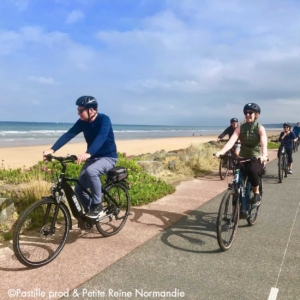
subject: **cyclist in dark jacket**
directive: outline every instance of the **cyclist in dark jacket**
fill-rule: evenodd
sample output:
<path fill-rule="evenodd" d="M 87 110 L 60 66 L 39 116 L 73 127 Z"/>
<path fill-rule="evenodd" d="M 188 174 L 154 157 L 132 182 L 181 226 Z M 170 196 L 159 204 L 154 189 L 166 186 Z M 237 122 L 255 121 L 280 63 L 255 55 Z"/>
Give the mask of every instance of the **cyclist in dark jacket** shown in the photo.
<path fill-rule="evenodd" d="M 230 120 L 230 124 L 232 124 L 228 127 L 218 136 L 217 141 L 218 142 L 222 139 L 227 135 L 229 136 L 229 138 L 232 136 L 235 130 L 238 126 L 238 120 L 237 118 L 233 118 Z M 232 149 L 236 156 L 240 155 L 239 154 L 240 148 L 240 141 L 238 140 L 234 145 Z"/>
<path fill-rule="evenodd" d="M 78 113 L 80 117 L 78 121 L 73 126 L 69 131 L 63 134 L 50 149 L 43 152 L 43 156 L 53 153 L 58 150 L 73 138 L 80 133 L 83 132 L 87 145 L 87 152 L 78 155 L 77 163 L 79 164 L 84 161 L 85 161 L 78 179 L 84 188 L 89 189 L 93 195 L 91 200 L 87 193 L 78 185 L 75 186 L 75 191 L 87 213 L 86 215 L 91 218 L 98 218 L 104 216 L 101 200 L 102 195 L 101 190 L 101 182 L 98 177 L 106 173 L 115 166 L 118 156 L 111 122 L 108 116 L 98 113 L 98 104 L 96 99 L 91 96 L 81 96 L 76 102 Z"/>
<path fill-rule="evenodd" d="M 295 134 L 297 138 L 299 138 L 300 132 L 300 122 L 297 122 L 296 126 L 294 126 L 293 131 Z"/>
<path fill-rule="evenodd" d="M 298 139 L 293 131 L 291 131 L 291 124 L 289 123 L 284 123 L 283 125 L 284 131 L 280 133 L 279 141 L 283 143 L 288 159 L 288 169 L 289 167 L 288 173 L 291 174 L 292 174 L 292 164 L 293 160 L 292 156 L 293 148 L 293 141 L 295 141 Z M 277 156 L 279 159 L 279 157 L 281 150 L 281 146 L 278 150 Z"/>

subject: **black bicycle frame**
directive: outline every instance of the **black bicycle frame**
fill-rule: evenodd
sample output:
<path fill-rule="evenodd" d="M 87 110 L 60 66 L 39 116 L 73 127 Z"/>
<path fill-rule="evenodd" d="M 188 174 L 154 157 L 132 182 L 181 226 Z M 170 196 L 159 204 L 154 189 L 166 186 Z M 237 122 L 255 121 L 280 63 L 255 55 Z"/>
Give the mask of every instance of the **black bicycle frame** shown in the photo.
<path fill-rule="evenodd" d="M 56 219 L 58 215 L 60 205 L 65 205 L 61 200 L 63 194 L 62 189 L 65 193 L 65 195 L 70 207 L 73 216 L 78 219 L 84 216 L 83 207 L 82 203 L 78 199 L 74 191 L 71 186 L 68 182 L 75 182 L 88 194 L 91 199 L 92 195 L 88 190 L 82 186 L 78 180 L 73 178 L 65 177 L 65 173 L 67 166 L 66 162 L 60 161 L 62 166 L 62 170 L 56 186 L 52 188 L 52 196 L 58 204 L 56 207 L 53 220 L 51 226 L 53 234 L 55 230 L 55 225 Z M 104 188 L 102 186 L 102 193 L 106 195 L 117 207 L 118 205 L 114 198 L 110 196 L 106 189 L 116 183 L 112 182 L 107 182 Z M 44 224 L 46 224 L 47 219 L 50 211 L 50 206 L 48 206 L 45 216 Z M 117 182 L 126 189 L 129 189 L 123 182 Z M 58 193 L 58 197 L 54 194 Z M 66 206 L 68 212 L 70 211 Z M 71 222 L 71 229 L 72 227 L 72 220 Z"/>

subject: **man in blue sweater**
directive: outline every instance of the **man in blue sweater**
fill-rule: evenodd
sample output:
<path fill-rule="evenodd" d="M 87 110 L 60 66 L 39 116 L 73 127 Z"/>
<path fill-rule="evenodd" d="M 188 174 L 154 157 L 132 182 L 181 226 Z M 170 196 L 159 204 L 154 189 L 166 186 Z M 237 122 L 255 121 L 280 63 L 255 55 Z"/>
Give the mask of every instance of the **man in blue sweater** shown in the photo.
<path fill-rule="evenodd" d="M 294 126 L 293 131 L 298 139 L 299 136 L 300 134 L 300 122 L 297 122 L 296 126 Z"/>
<path fill-rule="evenodd" d="M 44 156 L 51 154 L 58 150 L 73 138 L 80 133 L 83 132 L 87 145 L 87 152 L 78 155 L 77 163 L 79 164 L 85 161 L 78 179 L 82 186 L 91 191 L 92 195 L 92 200 L 82 189 L 79 185 L 75 185 L 75 193 L 79 198 L 87 213 L 86 215 L 91 218 L 98 218 L 104 216 L 101 200 L 102 195 L 101 188 L 101 184 L 99 176 L 106 173 L 115 166 L 118 158 L 114 135 L 110 119 L 108 116 L 98 113 L 98 104 L 96 99 L 91 96 L 81 96 L 76 102 L 79 117 L 79 120 L 65 133 L 60 137 L 50 149 L 43 152 Z"/>

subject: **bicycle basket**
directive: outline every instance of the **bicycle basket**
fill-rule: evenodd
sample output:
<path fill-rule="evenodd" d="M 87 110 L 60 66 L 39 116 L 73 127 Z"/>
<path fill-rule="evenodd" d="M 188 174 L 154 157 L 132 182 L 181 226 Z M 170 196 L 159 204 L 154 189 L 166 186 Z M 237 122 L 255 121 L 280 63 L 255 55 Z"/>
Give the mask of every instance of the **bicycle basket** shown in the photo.
<path fill-rule="evenodd" d="M 109 181 L 117 182 L 122 180 L 126 179 L 128 175 L 127 170 L 126 168 L 122 167 L 115 167 L 111 169 L 110 169 L 107 174 L 107 177 Z"/>

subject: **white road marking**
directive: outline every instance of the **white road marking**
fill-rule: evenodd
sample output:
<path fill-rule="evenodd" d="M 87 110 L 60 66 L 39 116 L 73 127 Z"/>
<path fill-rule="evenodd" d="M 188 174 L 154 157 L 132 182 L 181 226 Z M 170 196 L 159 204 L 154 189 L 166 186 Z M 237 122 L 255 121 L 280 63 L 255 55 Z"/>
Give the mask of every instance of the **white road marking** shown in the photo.
<path fill-rule="evenodd" d="M 275 288 L 272 287 L 270 292 L 268 300 L 276 300 L 278 292 L 278 290 L 279 289 Z"/>
<path fill-rule="evenodd" d="M 298 212 L 299 212 L 300 205 L 300 201 L 299 200 L 298 206 L 293 223 L 288 240 L 284 253 L 280 268 L 276 282 L 275 287 L 272 287 L 270 292 L 268 300 L 276 300 L 279 289 L 277 287 L 280 275 L 281 275 L 281 273 L 283 265 L 287 252 L 287 251 L 293 230 L 296 220 Z"/>

